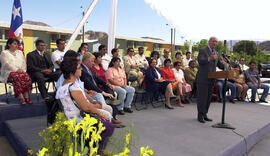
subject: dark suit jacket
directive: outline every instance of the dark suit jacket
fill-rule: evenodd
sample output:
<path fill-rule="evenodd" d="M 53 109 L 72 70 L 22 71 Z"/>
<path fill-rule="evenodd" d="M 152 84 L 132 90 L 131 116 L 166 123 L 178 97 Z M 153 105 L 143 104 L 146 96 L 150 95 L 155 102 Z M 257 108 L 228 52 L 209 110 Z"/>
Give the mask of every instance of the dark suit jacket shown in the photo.
<path fill-rule="evenodd" d="M 157 91 L 158 87 L 159 84 L 157 82 L 153 81 L 158 78 L 158 76 L 154 68 L 153 68 L 149 66 L 146 71 L 145 74 L 146 87 L 147 91 L 152 92 Z M 160 74 L 161 76 L 161 73 Z"/>
<path fill-rule="evenodd" d="M 220 59 L 218 56 L 216 60 L 208 60 L 211 54 L 210 50 L 208 46 L 205 47 L 199 50 L 199 54 L 197 58 L 198 59 L 199 67 L 197 75 L 197 83 L 202 84 L 208 84 L 213 83 L 214 79 L 208 79 L 208 73 L 211 72 L 215 72 L 217 65 L 220 69 L 224 69 L 224 67 L 223 63 L 221 63 Z M 218 54 L 214 51 L 216 54 L 216 55 Z"/>
<path fill-rule="evenodd" d="M 91 77 L 90 73 L 89 73 L 86 68 L 83 64 L 81 65 L 82 69 L 82 74 L 80 78 L 84 83 L 84 85 L 85 89 L 89 90 L 93 90 L 99 93 L 101 93 L 103 90 L 98 86 L 97 85 L 101 85 L 104 86 L 107 84 L 104 80 L 99 77 L 93 72 L 91 68 L 89 69 L 92 73 L 92 77 Z M 96 82 L 96 86 L 93 82 L 92 79 Z"/>
<path fill-rule="evenodd" d="M 41 64 L 41 57 L 36 49 L 35 51 L 33 51 L 27 54 L 27 74 L 28 72 L 31 76 L 31 73 L 40 72 L 41 72 L 41 70 L 47 69 L 51 69 L 53 72 L 53 63 L 51 62 L 51 58 L 50 54 L 45 52 L 44 55 L 46 64 L 46 68 L 42 68 L 44 65 Z"/>

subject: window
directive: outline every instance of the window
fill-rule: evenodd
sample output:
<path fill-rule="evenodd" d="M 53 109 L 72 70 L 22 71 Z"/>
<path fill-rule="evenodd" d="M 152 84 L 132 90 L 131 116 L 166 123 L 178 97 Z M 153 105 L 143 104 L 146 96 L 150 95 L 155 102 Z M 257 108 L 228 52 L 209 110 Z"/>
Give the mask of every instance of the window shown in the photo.
<path fill-rule="evenodd" d="M 161 45 L 159 44 L 154 44 L 154 50 L 156 51 L 160 51 L 161 49 Z"/>
<path fill-rule="evenodd" d="M 2 37 L 3 35 L 3 31 L 4 30 L 0 29 L 0 39 L 4 38 Z"/>
<path fill-rule="evenodd" d="M 5 30 L 5 39 L 8 40 L 9 34 L 9 30 Z"/>
<path fill-rule="evenodd" d="M 56 42 L 57 38 L 57 34 L 51 34 L 51 42 Z"/>
<path fill-rule="evenodd" d="M 130 47 L 134 48 L 133 47 L 134 42 L 132 41 L 127 41 L 127 45 L 128 49 Z"/>
<path fill-rule="evenodd" d="M 68 37 L 66 36 L 68 35 L 61 35 L 61 37 L 60 38 L 66 41 Z"/>

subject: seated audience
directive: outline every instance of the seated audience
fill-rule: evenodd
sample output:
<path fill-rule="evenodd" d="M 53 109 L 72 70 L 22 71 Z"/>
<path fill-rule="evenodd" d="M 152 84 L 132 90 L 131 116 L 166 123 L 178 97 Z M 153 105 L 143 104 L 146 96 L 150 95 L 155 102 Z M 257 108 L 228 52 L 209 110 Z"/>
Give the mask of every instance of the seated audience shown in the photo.
<path fill-rule="evenodd" d="M 88 53 L 88 44 L 86 43 L 82 43 L 77 52 L 78 52 L 80 56 L 80 60 L 82 61 L 83 56 L 87 51 Z"/>
<path fill-rule="evenodd" d="M 156 93 L 160 93 L 165 94 L 166 102 L 165 107 L 169 109 L 174 109 L 170 103 L 170 97 L 175 97 L 174 93 L 173 95 L 172 84 L 168 81 L 164 80 L 161 75 L 156 66 L 157 64 L 157 60 L 152 58 L 152 59 L 149 60 L 149 66 L 145 74 L 146 90 L 149 92 L 154 93 L 152 94 L 156 95 Z"/>
<path fill-rule="evenodd" d="M 157 51 L 153 51 L 150 56 L 150 59 L 156 59 L 157 61 L 157 63 L 156 67 L 160 69 L 162 68 L 162 63 L 160 61 L 159 56 L 160 56 L 158 52 Z M 149 62 L 149 61 L 148 60 L 148 62 Z"/>
<path fill-rule="evenodd" d="M 193 60 L 192 59 L 189 63 L 189 67 L 184 70 L 184 76 L 187 83 L 190 84 L 193 91 L 195 90 L 196 82 L 196 77 L 198 70 L 195 66 L 196 62 Z"/>
<path fill-rule="evenodd" d="M 239 65 L 240 64 L 235 64 L 234 66 L 234 70 L 240 71 L 239 72 L 239 76 L 236 78 L 234 78 L 228 81 L 230 81 L 234 82 L 234 83 L 237 88 L 237 100 L 240 101 L 244 101 L 245 98 L 247 94 L 248 86 L 245 82 L 245 78 L 244 74 Z"/>
<path fill-rule="evenodd" d="M 107 82 L 104 69 L 103 68 L 101 64 L 102 60 L 102 58 L 101 53 L 96 52 L 92 54 L 95 56 L 94 66 L 93 64 L 92 68 L 93 72 L 99 77 L 105 81 Z"/>
<path fill-rule="evenodd" d="M 181 68 L 183 71 L 184 69 L 184 65 L 181 52 L 177 52 L 175 55 L 175 58 L 173 59 L 173 63 L 178 62 L 180 62 Z"/>
<path fill-rule="evenodd" d="M 256 65 L 257 64 L 253 61 L 252 60 L 249 64 L 249 70 L 248 68 L 245 72 L 246 80 L 247 84 L 252 90 L 251 102 L 254 103 L 255 103 L 255 99 L 257 91 L 257 89 L 263 89 L 263 93 L 259 101 L 261 102 L 268 103 L 266 100 L 266 99 L 268 95 L 269 90 L 269 86 L 266 85 L 261 83 L 261 81 L 259 75 L 257 71 L 255 71 Z"/>
<path fill-rule="evenodd" d="M 1 80 L 6 83 L 8 81 L 10 81 L 13 85 L 15 96 L 15 97 L 19 97 L 20 101 L 20 104 L 24 105 L 27 103 L 32 104 L 32 101 L 30 100 L 30 96 L 32 84 L 32 81 L 30 77 L 26 72 L 26 65 L 25 58 L 23 54 L 23 52 L 18 49 L 19 41 L 15 38 L 10 38 L 9 40 L 8 38 L 5 48 L 6 50 L 2 51 L 0 56 L 1 64 Z"/>
<path fill-rule="evenodd" d="M 170 53 L 169 49 L 167 48 L 165 48 L 163 52 L 165 54 L 159 58 L 162 68 L 163 66 L 164 68 L 164 64 L 163 64 L 166 58 L 167 59 L 171 59 L 169 55 Z"/>
<path fill-rule="evenodd" d="M 183 97 L 182 83 L 179 83 L 179 81 L 177 81 L 175 75 L 174 76 L 174 71 L 170 68 L 171 66 L 171 60 L 169 59 L 165 59 L 164 64 L 164 68 L 162 68 L 161 73 L 162 76 L 164 80 L 171 82 L 173 92 L 174 91 L 176 91 L 178 96 L 179 96 L 177 100 L 177 105 L 180 107 L 184 107 L 184 105 L 182 105 L 181 100 L 182 95 Z"/>
<path fill-rule="evenodd" d="M 35 46 L 36 44 L 36 50 L 33 51 L 27 54 L 27 71 L 30 76 L 31 76 L 32 80 L 37 82 L 39 91 L 40 91 L 42 98 L 46 100 L 49 100 L 49 96 L 46 87 L 46 79 L 48 78 L 53 81 L 57 81 L 61 73 L 61 71 L 59 70 L 55 72 L 54 71 L 54 67 L 52 62 L 51 61 L 51 57 L 49 53 L 45 52 L 46 46 L 45 48 L 45 44 L 43 40 L 37 40 Z"/>
<path fill-rule="evenodd" d="M 134 57 L 137 64 L 141 71 L 141 72 L 145 73 L 145 69 L 146 70 L 148 66 L 148 62 L 145 57 L 144 53 L 144 49 L 143 47 L 139 47 L 138 50 L 138 54 L 134 55 L 136 56 Z"/>
<path fill-rule="evenodd" d="M 81 63 L 82 69 L 82 73 L 80 78 L 83 83 L 84 81 L 84 87 L 94 100 L 96 100 L 102 104 L 102 109 L 106 110 L 112 114 L 114 118 L 113 117 L 112 121 L 114 124 L 118 124 L 122 123 L 120 122 L 116 119 L 116 110 L 114 113 L 112 107 L 106 104 L 104 97 L 111 98 L 112 100 L 113 96 L 113 91 L 112 91 L 114 87 L 108 83 L 103 80 L 99 77 L 92 71 L 92 67 L 94 63 L 95 57 L 94 55 L 88 52 L 83 56 L 82 65 Z M 99 87 L 100 84 L 103 87 Z M 111 91 L 111 93 L 108 92 Z"/>
<path fill-rule="evenodd" d="M 112 58 L 115 57 L 116 57 L 120 58 L 121 62 L 120 63 L 120 67 L 124 69 L 124 62 L 122 58 L 119 53 L 119 49 L 118 48 L 114 48 L 111 50 Z"/>
<path fill-rule="evenodd" d="M 240 58 L 240 60 L 239 64 L 242 71 L 244 71 L 248 69 L 249 68 L 245 63 L 245 61 L 246 63 L 245 58 Z"/>
<path fill-rule="evenodd" d="M 83 89 L 77 81 L 77 80 L 81 75 L 82 68 L 81 67 L 80 62 L 81 61 L 76 58 L 68 57 L 70 58 L 65 58 L 62 62 L 60 66 L 62 72 L 64 76 L 64 80 L 63 82 L 58 89 L 56 95 L 56 99 L 60 99 L 64 109 L 64 113 L 67 118 L 71 120 L 75 117 L 76 117 L 76 122 L 79 123 L 82 119 L 83 118 L 80 113 L 81 111 L 92 114 L 97 115 L 100 120 L 99 121 L 103 123 L 103 124 L 106 129 L 101 134 L 101 140 L 99 143 L 99 150 L 98 148 L 99 154 L 103 148 L 106 144 L 107 142 L 107 138 L 111 136 L 113 134 L 114 128 L 114 127 L 110 121 L 112 117 L 111 117 L 110 113 L 105 110 L 101 109 L 101 105 L 94 105 L 91 101 L 90 103 L 88 95 L 83 91 Z"/>
<path fill-rule="evenodd" d="M 190 85 L 190 84 L 187 83 L 184 77 L 184 73 L 181 68 L 181 63 L 179 62 L 175 62 L 174 64 L 174 68 L 172 70 L 174 73 L 175 77 L 182 89 L 183 103 L 186 103 L 187 104 L 191 102 L 189 100 L 192 89 Z"/>
<path fill-rule="evenodd" d="M 108 67 L 109 64 L 112 58 L 107 52 L 107 49 L 105 45 L 100 45 L 98 49 L 99 51 L 100 54 L 101 52 L 102 59 L 102 63 L 101 63 L 104 70 L 107 71 Z"/>
<path fill-rule="evenodd" d="M 227 83 L 226 88 L 230 90 L 231 91 L 231 95 L 229 100 L 231 103 L 235 103 L 234 98 L 235 100 L 236 94 L 236 88 L 235 84 L 229 81 L 227 81 Z M 219 80 L 218 78 L 216 83 L 218 86 L 218 94 L 219 100 L 217 101 L 222 102 L 223 98 L 223 88 L 225 80 L 221 78 Z M 217 71 L 223 71 L 217 67 L 216 70 Z"/>
<path fill-rule="evenodd" d="M 125 72 L 129 75 L 127 76 L 131 75 L 135 76 L 137 79 L 137 81 L 132 82 L 131 86 L 136 87 L 140 86 L 142 82 L 142 78 L 143 74 L 140 70 L 140 69 L 137 64 L 133 55 L 134 55 L 134 49 L 132 48 L 128 48 L 127 53 L 127 55 L 123 57 L 125 69 Z"/>
<path fill-rule="evenodd" d="M 183 63 L 185 68 L 189 67 L 189 63 L 192 59 L 191 58 L 191 52 L 186 52 L 186 56 L 187 57 L 183 58 Z"/>
<path fill-rule="evenodd" d="M 57 51 L 56 49 L 52 54 L 52 62 L 54 66 L 54 67 L 56 70 L 60 70 L 60 64 L 63 60 L 65 53 L 65 40 L 61 39 L 57 39 L 56 43 L 57 47 Z"/>
<path fill-rule="evenodd" d="M 116 57 L 113 57 L 109 65 L 109 68 L 106 73 L 106 78 L 110 84 L 115 85 L 114 90 L 117 94 L 119 99 L 121 102 L 121 104 L 117 106 L 120 116 L 125 114 L 124 112 L 132 113 L 133 112 L 131 108 L 131 106 L 135 90 L 133 87 L 129 86 L 127 86 L 127 81 L 125 72 L 120 66 L 120 58 Z"/>

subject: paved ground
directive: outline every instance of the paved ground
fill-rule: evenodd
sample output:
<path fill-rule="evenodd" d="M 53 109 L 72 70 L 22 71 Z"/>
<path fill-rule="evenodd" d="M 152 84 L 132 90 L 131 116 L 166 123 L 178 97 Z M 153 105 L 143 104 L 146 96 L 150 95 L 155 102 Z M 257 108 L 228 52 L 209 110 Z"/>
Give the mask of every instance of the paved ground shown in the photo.
<path fill-rule="evenodd" d="M 176 129 L 171 129 L 171 128 L 179 126 L 180 122 L 173 120 L 171 121 L 167 119 L 170 118 L 175 118 L 180 113 L 183 118 L 180 120 L 187 120 L 183 115 L 185 114 L 184 112 L 189 112 L 183 110 L 189 110 L 189 106 L 185 107 L 184 109 L 178 108 L 177 111 L 179 113 L 164 114 L 163 115 L 164 111 L 169 111 L 162 108 L 154 109 L 150 107 L 150 109 L 143 111 L 139 112 L 150 113 L 150 115 L 145 116 L 145 115 L 138 112 L 135 113 L 138 115 L 131 115 L 127 118 L 126 119 L 124 115 L 120 119 L 126 122 L 131 121 L 135 121 L 135 123 L 139 121 L 145 122 L 145 126 L 144 127 L 140 127 L 140 131 L 145 130 L 150 132 L 152 133 L 143 133 L 142 138 L 146 139 L 146 144 L 148 142 L 150 146 L 153 138 L 149 140 L 145 138 L 144 137 L 153 135 L 152 137 L 155 137 L 153 134 L 151 130 L 157 130 L 161 127 L 155 125 L 163 124 L 167 125 L 168 124 L 173 126 L 168 129 L 166 128 L 161 131 L 165 132 L 161 134 L 165 135 L 162 137 L 163 139 L 158 138 L 157 136 L 155 139 L 164 143 L 169 146 L 166 150 L 170 151 L 165 153 L 169 156 L 171 151 L 174 150 L 171 146 L 169 141 L 166 139 L 167 133 L 184 133 L 190 130 L 183 128 L 182 130 L 184 131 L 180 131 Z M 250 150 L 248 155 L 251 156 L 269 156 L 270 148 L 269 149 L 270 143 L 270 132 L 262 141 L 255 145 L 255 147 Z M 4 155 L 7 156 L 11 156 L 16 155 L 12 149 L 9 145 L 5 137 L 0 137 L 0 156 Z M 178 144 L 184 147 L 186 143 L 191 143 L 192 141 L 187 138 L 183 138 L 183 140 Z M 210 116 L 218 118 L 214 121 L 216 122 L 220 120 L 220 114 L 217 116 L 213 114 L 213 110 L 210 110 Z M 153 112 L 154 110 L 154 114 L 162 114 L 161 119 L 155 120 L 155 115 L 149 112 Z M 2 82 L 0 85 L 0 94 L 4 94 L 4 86 Z M 190 121 L 191 123 L 196 122 L 194 118 L 188 120 Z M 195 111 L 188 111 L 194 116 L 195 116 Z M 182 152 L 190 152 L 187 146 L 187 150 Z M 268 96 L 267 100 L 270 101 L 270 96 Z M 243 105 L 242 107 L 237 108 L 240 109 L 244 109 Z M 236 114 L 241 117 L 243 115 L 241 114 Z M 210 124 L 205 127 L 205 128 L 209 128 Z M 230 123 L 234 123 L 235 121 L 230 122 L 230 118 L 229 120 Z M 163 145 L 159 144 L 161 145 L 156 145 L 162 147 Z M 163 149 L 157 149 L 157 151 L 161 150 Z M 194 135 L 198 135 L 195 132 Z M 172 110 L 175 112 L 177 110 Z M 255 112 L 250 112 L 253 113 L 257 113 Z M 173 138 L 171 139 L 175 139 L 177 138 Z M 219 108 L 218 111 L 220 111 Z M 150 131 L 148 130 L 151 129 Z"/>
<path fill-rule="evenodd" d="M 0 136 L 0 156 L 16 156 L 16 154 L 12 148 L 11 147 L 6 138 L 2 136 L 1 138 Z"/>
<path fill-rule="evenodd" d="M 269 156 L 270 154 L 270 133 L 268 133 L 264 138 L 263 140 L 258 143 L 249 151 L 248 156 Z"/>

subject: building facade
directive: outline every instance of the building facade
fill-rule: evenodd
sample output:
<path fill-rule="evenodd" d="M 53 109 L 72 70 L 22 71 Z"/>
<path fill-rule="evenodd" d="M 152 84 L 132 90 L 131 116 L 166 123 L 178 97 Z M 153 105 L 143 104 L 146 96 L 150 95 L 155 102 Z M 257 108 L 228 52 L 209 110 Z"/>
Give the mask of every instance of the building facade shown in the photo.
<path fill-rule="evenodd" d="M 27 24 L 23 24 L 23 32 L 24 38 L 23 36 L 24 46 L 24 51 L 25 55 L 30 52 L 36 49 L 35 46 L 35 41 L 39 39 L 43 40 L 45 42 L 46 46 L 46 51 L 50 52 L 54 51 L 57 47 L 56 46 L 56 40 L 60 38 L 64 39 L 67 42 L 73 32 L 73 30 L 69 30 L 58 28 L 51 27 L 47 26 L 43 26 Z M 0 22 L 0 52 L 4 50 L 8 37 L 9 31 L 10 23 L 6 22 Z M 81 40 L 81 34 L 80 34 L 73 43 L 70 49 L 77 51 L 82 41 Z"/>

